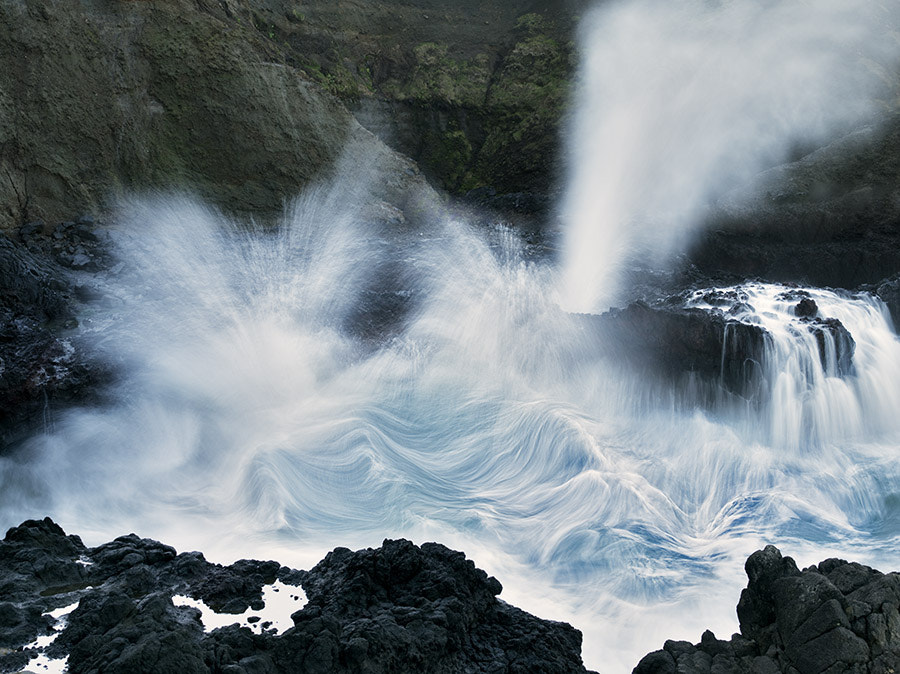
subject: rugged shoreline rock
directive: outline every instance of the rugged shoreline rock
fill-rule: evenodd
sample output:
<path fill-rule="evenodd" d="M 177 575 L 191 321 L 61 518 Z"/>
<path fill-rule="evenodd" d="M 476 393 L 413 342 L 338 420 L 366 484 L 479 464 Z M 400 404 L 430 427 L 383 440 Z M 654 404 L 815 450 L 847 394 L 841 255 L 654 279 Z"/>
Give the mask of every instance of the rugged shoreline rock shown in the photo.
<path fill-rule="evenodd" d="M 47 518 L 9 529 L 0 546 L 0 672 L 21 671 L 34 657 L 66 658 L 69 673 L 100 671 L 112 673 L 225 672 L 229 674 L 279 672 L 349 673 L 456 672 L 586 672 L 581 660 L 581 633 L 567 624 L 541 620 L 497 599 L 502 585 L 460 554 L 434 542 L 417 546 L 406 540 L 386 540 L 380 548 L 355 551 L 337 547 L 310 571 L 293 570 L 271 561 L 242 560 L 226 567 L 207 562 L 200 552 L 177 553 L 173 548 L 132 534 L 91 549 Z M 210 631 L 204 629 L 198 609 L 174 604 L 172 595 L 187 595 L 222 613 L 263 610 L 262 587 L 276 582 L 304 588 L 309 602 L 290 616 L 294 626 L 280 634 L 263 622 L 257 630 L 235 624 Z M 64 620 L 51 615 L 52 610 L 75 605 Z M 49 645 L 37 645 L 40 635 L 56 636 Z"/>
<path fill-rule="evenodd" d="M 753 674 L 777 673 L 810 674 L 847 672 L 877 674 L 898 671 L 900 664 L 900 573 L 885 574 L 860 564 L 839 559 L 829 559 L 801 571 L 791 557 L 783 557 L 778 549 L 770 545 L 750 556 L 745 566 L 749 581 L 737 607 L 741 633 L 727 641 L 718 639 L 708 630 L 697 645 L 682 641 L 667 641 L 662 649 L 646 655 L 633 671 L 637 674 L 690 674 L 727 672 Z"/>
<path fill-rule="evenodd" d="M 713 406 L 721 396 L 736 396 L 755 404 L 766 401 L 770 395 L 767 372 L 770 367 L 772 335 L 763 326 L 749 320 L 745 313 L 753 311 L 740 289 L 703 287 L 649 301 L 639 300 L 598 315 L 577 315 L 584 327 L 595 339 L 601 354 L 626 364 L 644 375 L 669 385 L 689 384 L 699 397 Z M 784 287 L 782 298 L 795 303 L 794 312 L 798 334 L 811 334 L 816 342 L 822 368 L 829 368 L 829 351 L 834 357 L 832 376 L 851 376 L 854 372 L 853 360 L 856 344 L 852 335 L 838 319 L 821 315 L 817 306 L 805 290 Z"/>
<path fill-rule="evenodd" d="M 111 375 L 91 353 L 91 349 L 74 334 L 78 303 L 92 298 L 92 289 L 78 281 L 84 279 L 78 272 L 94 271 L 108 263 L 103 235 L 94 229 L 92 220 L 83 219 L 62 223 L 42 233 L 44 223 L 30 223 L 20 228 L 16 239 L 0 235 L 0 453 L 30 428 L 35 419 L 62 405 L 89 402 Z"/>

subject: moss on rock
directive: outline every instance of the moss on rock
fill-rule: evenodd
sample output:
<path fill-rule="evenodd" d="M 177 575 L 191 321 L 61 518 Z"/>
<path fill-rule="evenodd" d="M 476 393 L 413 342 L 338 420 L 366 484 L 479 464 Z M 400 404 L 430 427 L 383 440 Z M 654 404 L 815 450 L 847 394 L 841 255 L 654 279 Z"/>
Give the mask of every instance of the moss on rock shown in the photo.
<path fill-rule="evenodd" d="M 568 85 L 575 67 L 571 33 L 584 0 L 509 0 L 503 3 L 466 0 L 449 5 L 428 0 L 389 0 L 377 4 L 354 0 L 305 0 L 302 4 L 288 0 L 243 0 L 261 33 L 283 50 L 285 61 L 295 64 L 358 112 L 380 109 L 387 118 L 366 119 L 385 141 L 420 162 L 430 178 L 450 191 L 464 191 L 470 187 L 490 184 L 502 191 L 545 190 L 552 174 L 558 170 L 558 130 L 567 105 Z"/>
<path fill-rule="evenodd" d="M 8 227 L 29 219 L 61 220 L 78 213 L 95 212 L 125 191 L 173 187 L 193 189 L 231 210 L 275 210 L 336 159 L 357 123 L 339 102 L 281 59 L 277 50 L 226 4 L 207 7 L 185 0 L 118 3 L 45 3 L 28 1 L 0 4 L 0 227 Z"/>

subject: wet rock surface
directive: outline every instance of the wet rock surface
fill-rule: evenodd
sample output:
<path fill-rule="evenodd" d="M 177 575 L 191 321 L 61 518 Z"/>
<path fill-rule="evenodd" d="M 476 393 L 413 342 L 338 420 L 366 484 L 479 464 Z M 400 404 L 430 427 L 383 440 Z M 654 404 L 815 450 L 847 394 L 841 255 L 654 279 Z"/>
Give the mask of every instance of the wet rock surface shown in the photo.
<path fill-rule="evenodd" d="M 885 574 L 860 564 L 839 559 L 829 559 L 801 571 L 791 557 L 784 557 L 773 545 L 752 554 L 744 566 L 749 580 L 737 607 L 741 633 L 723 641 L 707 630 L 697 644 L 681 641 L 667 641 L 662 649 L 646 655 L 633 671 L 638 674 L 734 672 L 760 674 L 783 672 L 810 674 L 846 672 L 884 673 L 896 671 L 900 665 L 900 574 Z"/>
<path fill-rule="evenodd" d="M 41 221 L 21 226 L 16 238 L 0 236 L 0 451 L 22 433 L 33 420 L 59 405 L 88 401 L 94 386 L 108 377 L 108 372 L 96 362 L 71 331 L 78 325 L 75 316 L 78 303 L 91 300 L 92 292 L 76 271 L 95 271 L 109 263 L 105 237 L 95 229 L 92 219 L 85 217 L 76 222 L 67 222 L 48 229 Z"/>
<path fill-rule="evenodd" d="M 665 378 L 678 378 L 689 374 L 720 383 L 726 391 L 750 397 L 756 376 L 754 370 L 762 360 L 766 331 L 760 326 L 750 325 L 733 320 L 726 311 L 710 311 L 682 306 L 680 298 L 670 298 L 670 302 L 650 303 L 637 301 L 621 309 L 613 309 L 600 316 L 584 317 L 595 325 L 608 354 L 618 356 L 639 367 L 649 367 L 651 371 Z"/>
<path fill-rule="evenodd" d="M 594 339 L 599 354 L 637 370 L 648 380 L 656 379 L 667 387 L 687 385 L 694 395 L 693 400 L 713 406 L 735 396 L 755 404 L 769 400 L 773 336 L 760 321 L 754 299 L 742 285 L 727 287 L 701 287 L 680 292 L 646 297 L 598 315 L 577 315 Z M 794 305 L 790 312 L 794 319 L 787 328 L 799 342 L 809 333 L 815 341 L 819 362 L 828 376 L 848 377 L 855 374 L 854 361 L 856 343 L 850 331 L 836 317 L 824 315 L 806 289 L 786 287 L 777 299 Z M 711 279 L 701 279 L 701 283 L 710 283 Z"/>
<path fill-rule="evenodd" d="M 40 645 L 44 657 L 67 659 L 68 672 L 255 672 L 585 672 L 580 655 L 582 634 L 567 624 L 540 620 L 497 599 L 501 585 L 462 555 L 434 542 L 418 546 L 404 540 L 386 540 L 381 548 L 356 551 L 338 547 L 310 571 L 293 570 L 274 562 L 242 560 L 227 567 L 209 563 L 200 552 L 178 553 L 167 545 L 131 534 L 91 549 L 47 518 L 9 529 L 0 547 L 0 672 L 19 671 L 38 655 L 36 637 L 56 634 L 53 643 Z M 197 609 L 173 604 L 172 595 L 188 595 L 217 611 L 229 613 L 263 610 L 262 587 L 277 580 L 289 586 L 302 585 L 309 601 L 291 616 L 293 626 L 280 634 L 273 628 L 255 630 L 236 624 L 206 632 Z M 49 612 L 77 604 L 65 619 L 57 619 Z"/>

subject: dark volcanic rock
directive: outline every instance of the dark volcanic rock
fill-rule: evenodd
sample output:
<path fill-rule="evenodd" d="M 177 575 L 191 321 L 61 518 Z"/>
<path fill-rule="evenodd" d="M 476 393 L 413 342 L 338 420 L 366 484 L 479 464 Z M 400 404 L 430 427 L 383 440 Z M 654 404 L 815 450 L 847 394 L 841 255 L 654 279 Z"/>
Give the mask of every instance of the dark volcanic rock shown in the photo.
<path fill-rule="evenodd" d="M 84 403 L 98 384 L 108 379 L 109 372 L 89 354 L 85 344 L 79 341 L 71 331 L 77 324 L 74 316 L 76 303 L 98 299 L 79 271 L 95 271 L 109 264 L 108 243 L 105 235 L 95 230 L 92 217 L 84 216 L 75 221 L 63 223 L 48 231 L 40 221 L 20 226 L 17 240 L 0 235 L 0 451 L 20 434 L 27 431 L 32 420 L 59 405 L 76 400 Z"/>
<path fill-rule="evenodd" d="M 884 302 L 887 307 L 896 327 L 900 313 L 900 274 L 897 274 L 873 284 L 861 286 L 858 290 L 869 292 L 875 295 Z"/>
<path fill-rule="evenodd" d="M 855 351 L 855 341 L 844 325 L 836 318 L 817 318 L 802 319 L 815 338 L 817 343 L 820 359 L 826 372 L 835 373 L 841 376 L 853 374 L 853 355 Z"/>
<path fill-rule="evenodd" d="M 0 448 L 5 428 L 34 414 L 42 408 L 48 399 L 81 386 L 87 374 L 78 364 L 72 342 L 58 335 L 67 322 L 72 320 L 69 304 L 72 290 L 71 284 L 59 268 L 51 260 L 21 244 L 0 235 Z"/>
<path fill-rule="evenodd" d="M 805 297 L 799 301 L 794 310 L 796 315 L 799 317 L 810 318 L 815 317 L 818 313 L 818 307 L 814 300 L 808 297 Z"/>
<path fill-rule="evenodd" d="M 689 374 L 705 380 L 718 382 L 726 391 L 748 397 L 755 395 L 766 332 L 762 327 L 743 323 L 730 319 L 725 311 L 714 312 L 670 304 L 651 305 L 639 300 L 622 309 L 614 309 L 600 316 L 584 316 L 602 338 L 604 351 L 640 366 L 650 366 L 654 372 L 670 378 L 679 378 Z M 722 298 L 723 307 L 732 304 L 737 298 Z M 718 299 L 711 297 L 708 301 L 715 305 Z"/>
<path fill-rule="evenodd" d="M 757 176 L 753 183 L 724 197 L 709 211 L 707 232 L 700 236 L 687 257 L 706 275 L 716 276 L 726 274 L 813 285 L 852 288 L 864 283 L 874 283 L 900 271 L 900 194 L 897 177 L 900 166 L 900 115 L 894 113 L 888 116 L 880 127 L 864 127 L 791 163 L 776 167 Z"/>
<path fill-rule="evenodd" d="M 273 562 L 242 560 L 226 567 L 208 563 L 200 553 L 177 553 L 171 547 L 130 534 L 95 548 L 86 548 L 78 537 L 66 535 L 58 525 L 48 519 L 28 522 L 10 530 L 0 545 L 0 672 L 20 671 L 36 653 L 37 646 L 22 649 L 39 635 L 56 633 L 56 638 L 44 651 L 49 658 L 68 657 L 68 671 L 129 673 L 204 672 L 401 672 L 585 672 L 580 656 L 581 634 L 571 626 L 538 619 L 495 598 L 502 586 L 459 553 L 432 542 L 419 547 L 405 540 L 386 540 L 381 548 L 358 551 L 337 548 L 309 572 L 293 570 Z M 277 578 L 288 585 L 301 583 L 309 602 L 291 616 L 294 626 L 279 635 L 257 616 L 245 621 L 263 629 L 234 625 L 206 632 L 196 609 L 173 604 L 173 595 L 189 595 L 224 613 L 264 609 L 261 590 Z M 56 623 L 48 611 L 78 602 L 63 623 Z"/>
<path fill-rule="evenodd" d="M 640 300 L 600 315 L 577 315 L 595 342 L 598 353 L 617 362 L 624 363 L 650 382 L 656 380 L 668 390 L 675 388 L 686 394 L 685 400 L 714 407 L 721 403 L 736 402 L 735 396 L 755 404 L 770 400 L 772 379 L 779 366 L 779 348 L 773 348 L 776 340 L 784 338 L 769 333 L 761 316 L 766 307 L 757 303 L 749 284 L 723 288 L 699 288 L 646 301 Z M 853 376 L 856 344 L 848 329 L 836 318 L 823 316 L 807 290 L 787 287 L 776 296 L 780 302 L 796 303 L 790 316 L 784 316 L 789 337 L 803 353 L 810 348 L 809 334 L 814 338 L 815 350 L 809 356 L 818 357 L 826 376 Z"/>
<path fill-rule="evenodd" d="M 800 572 L 791 557 L 783 557 L 776 547 L 769 546 L 750 556 L 745 566 L 749 582 L 742 594 L 737 609 L 741 631 L 728 641 L 717 640 L 710 632 L 705 632 L 699 644 L 667 641 L 663 649 L 646 655 L 633 671 L 643 674 L 674 672 L 685 674 L 716 672 L 818 674 L 824 672 L 892 672 L 900 665 L 900 574 L 886 574 L 855 563 L 832 558 Z"/>

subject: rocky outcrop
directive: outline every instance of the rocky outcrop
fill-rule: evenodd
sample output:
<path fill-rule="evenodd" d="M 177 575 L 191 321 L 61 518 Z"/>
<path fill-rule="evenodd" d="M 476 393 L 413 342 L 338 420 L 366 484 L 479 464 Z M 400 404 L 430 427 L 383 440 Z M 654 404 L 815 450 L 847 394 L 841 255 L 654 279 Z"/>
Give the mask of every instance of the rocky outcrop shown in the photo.
<path fill-rule="evenodd" d="M 22 227 L 15 239 L 0 236 L 0 452 L 30 427 L 32 419 L 39 418 L 46 420 L 49 413 L 58 406 L 73 402 L 86 403 L 109 373 L 90 354 L 90 350 L 74 335 L 76 307 L 81 301 L 90 299 L 91 290 L 77 283 L 67 271 L 71 269 L 94 270 L 107 263 L 105 241 L 88 217 L 78 222 L 72 221 L 55 226 L 50 236 L 39 235 L 40 224 L 34 223 Z"/>
<path fill-rule="evenodd" d="M 406 540 L 386 540 L 381 548 L 356 551 L 338 548 L 310 571 L 296 571 L 272 562 L 243 560 L 226 567 L 207 562 L 199 552 L 178 554 L 173 548 L 132 534 L 92 549 L 48 519 L 10 528 L 0 546 L 0 672 L 19 671 L 36 657 L 67 658 L 68 672 L 148 673 L 191 672 L 263 673 L 284 671 L 326 673 L 585 672 L 580 656 L 581 634 L 569 625 L 541 620 L 496 599 L 502 587 L 462 555 L 434 542 L 418 547 Z M 172 595 L 187 595 L 222 613 L 263 612 L 263 587 L 278 580 L 284 592 L 306 592 L 307 603 L 289 617 L 293 626 L 282 632 L 254 616 L 235 618 L 235 624 L 212 630 L 204 629 L 199 609 L 174 603 Z M 53 638 L 49 646 L 35 640 L 43 634 Z"/>
<path fill-rule="evenodd" d="M 832 558 L 800 571 L 792 558 L 782 556 L 777 548 L 769 546 L 750 556 L 745 566 L 749 582 L 742 594 L 737 609 L 741 632 L 725 642 L 707 630 L 698 644 L 668 640 L 662 649 L 645 656 L 633 671 L 637 674 L 685 674 L 723 672 L 763 674 L 780 672 L 802 674 L 853 672 L 872 674 L 894 672 L 900 665 L 900 574 L 885 574 L 862 565 Z"/>
<path fill-rule="evenodd" d="M 779 349 L 774 347 L 775 337 L 763 326 L 752 296 L 750 285 L 690 290 L 656 299 L 638 300 L 600 315 L 580 315 L 576 317 L 593 339 L 599 353 L 615 362 L 626 364 L 649 382 L 656 380 L 666 388 L 690 393 L 688 401 L 714 406 L 737 397 L 757 405 L 771 400 L 772 373 L 780 367 L 776 359 Z M 790 307 L 783 313 L 789 327 L 788 332 L 798 348 L 820 363 L 827 376 L 845 377 L 853 375 L 856 343 L 850 332 L 837 318 L 824 316 L 807 290 L 782 286 L 776 298 Z M 808 336 L 814 339 L 814 352 Z"/>
<path fill-rule="evenodd" d="M 762 327 L 733 320 L 723 311 L 710 312 L 702 309 L 685 307 L 672 298 L 672 303 L 649 304 L 640 300 L 620 309 L 613 309 L 602 315 L 585 317 L 597 332 L 603 353 L 670 380 L 680 380 L 689 375 L 720 386 L 724 391 L 750 398 L 756 394 L 760 364 L 763 360 L 766 332 Z"/>
<path fill-rule="evenodd" d="M 251 211 L 258 215 L 277 210 L 311 181 L 326 174 L 350 141 L 367 146 L 371 161 L 385 163 L 405 193 L 424 187 L 412 163 L 400 159 L 361 127 L 338 100 L 287 62 L 272 40 L 242 18 L 230 2 L 181 1 L 97 3 L 93 2 L 49 3 L 26 0 L 0 5 L 0 230 L 38 219 L 57 223 L 85 213 L 97 213 L 124 192 L 166 188 L 189 189 L 231 211 Z M 402 208 L 407 196 L 392 194 L 388 199 Z"/>

